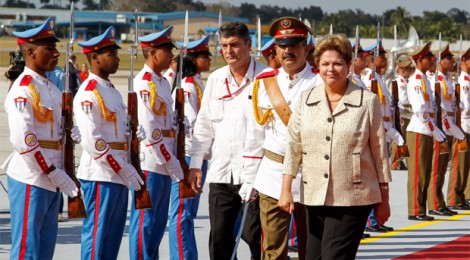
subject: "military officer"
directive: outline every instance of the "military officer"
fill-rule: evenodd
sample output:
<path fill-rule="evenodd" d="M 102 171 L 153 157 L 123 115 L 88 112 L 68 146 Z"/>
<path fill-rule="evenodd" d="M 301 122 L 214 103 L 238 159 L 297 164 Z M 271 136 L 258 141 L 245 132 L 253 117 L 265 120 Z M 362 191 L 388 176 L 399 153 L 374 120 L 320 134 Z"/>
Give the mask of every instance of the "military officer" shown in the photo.
<path fill-rule="evenodd" d="M 368 89 L 364 83 L 361 78 L 361 74 L 363 70 L 367 67 L 366 58 L 366 57 L 369 53 L 370 52 L 365 52 L 359 42 L 356 59 L 354 61 L 353 59 L 354 65 L 354 71 L 351 71 L 351 73 L 350 77 L 353 83 L 360 87 L 364 89 Z M 356 42 L 352 44 L 352 48 L 355 52 L 356 44 Z"/>
<path fill-rule="evenodd" d="M 396 63 L 397 67 L 397 73 L 396 80 L 398 88 L 398 105 L 400 113 L 401 128 L 401 132 L 405 141 L 406 141 L 406 129 L 412 116 L 411 105 L 408 100 L 407 89 L 408 80 L 414 70 L 412 66 L 412 58 L 406 55 L 403 55 L 398 58 Z M 392 159 L 397 157 L 397 153 L 396 144 L 392 142 L 391 147 L 392 164 L 391 167 L 394 170 L 408 170 L 404 163 L 404 158 L 397 160 Z"/>
<path fill-rule="evenodd" d="M 449 71 L 453 68 L 454 62 L 453 55 L 449 49 L 449 44 L 446 44 L 443 48 L 436 53 L 436 55 L 441 55 L 439 63 L 437 64 L 437 80 L 440 85 L 440 92 L 442 112 L 442 129 L 445 133 L 448 144 L 451 145 L 454 138 L 461 140 L 465 137 L 460 128 L 456 126 L 454 116 L 455 115 L 454 108 L 455 88 L 453 82 L 447 75 Z M 435 141 L 432 159 L 433 163 L 432 166 L 430 183 L 427 192 L 427 198 L 428 214 L 432 215 L 451 216 L 458 213 L 457 212 L 449 210 L 446 205 L 442 190 L 444 183 L 445 176 L 451 153 L 440 154 L 439 142 Z M 436 77 L 432 77 L 431 84 L 434 93 Z M 451 149 L 458 153 L 455 146 Z"/>
<path fill-rule="evenodd" d="M 57 87 L 46 77 L 46 72 L 54 69 L 58 62 L 59 53 L 56 47 L 57 38 L 54 33 L 55 20 L 51 16 L 41 26 L 22 32 L 13 32 L 25 61 L 25 69 L 13 83 L 5 101 L 4 106 L 8 116 L 8 123 L 10 131 L 10 140 L 15 150 L 1 167 L 8 174 L 8 195 L 11 209 L 12 245 L 10 255 L 10 259 L 52 259 L 55 246 L 58 228 L 58 217 L 60 197 L 59 189 L 70 197 L 75 197 L 79 193 L 76 185 L 61 168 L 61 94 Z M 74 130 L 75 133 L 79 139 L 79 133 Z"/>
<path fill-rule="evenodd" d="M 184 103 L 184 111 L 186 123 L 190 131 L 186 135 L 185 145 L 186 157 L 186 161 L 189 165 L 191 159 L 187 153 L 191 146 L 192 140 L 192 130 L 196 120 L 200 107 L 205 87 L 202 81 L 201 73 L 206 72 L 210 70 L 211 61 L 209 47 L 209 36 L 205 36 L 201 40 L 188 42 L 187 47 L 187 57 L 184 58 L 183 63 L 182 87 L 184 91 L 185 102 Z M 179 182 L 173 181 L 171 187 L 170 217 L 169 228 L 170 259 L 198 259 L 198 253 L 194 231 L 194 220 L 197 215 L 200 197 L 199 195 L 191 199 L 181 199 L 179 196 Z M 203 176 L 202 181 L 202 185 L 204 185 L 208 162 L 210 155 L 206 155 L 203 160 L 202 169 Z"/>
<path fill-rule="evenodd" d="M 430 50 L 431 42 L 428 42 L 410 54 L 416 65 L 416 70 L 409 80 L 407 88 L 408 98 L 412 108 L 413 114 L 407 129 L 407 139 L 410 155 L 407 161 L 408 169 L 408 220 L 426 221 L 433 220 L 433 217 L 426 215 L 427 190 L 430 182 L 432 164 L 433 138 L 437 141 L 441 142 L 445 140 L 445 135 L 436 125 L 434 109 L 434 99 L 431 86 L 425 74 L 435 62 L 435 57 Z"/>
<path fill-rule="evenodd" d="M 172 88 L 173 89 L 174 84 L 176 76 L 176 71 L 178 63 L 178 59 L 179 55 L 174 55 L 176 56 L 173 56 L 172 60 L 168 69 L 165 71 L 164 76 L 167 80 Z"/>
<path fill-rule="evenodd" d="M 274 69 L 277 69 L 281 67 L 281 65 L 277 58 L 275 48 L 274 38 L 264 44 L 260 51 L 261 51 L 262 56 L 264 57 L 266 61 L 268 66 Z"/>
<path fill-rule="evenodd" d="M 251 91 L 251 101 L 248 105 L 247 114 L 247 130 L 243 155 L 244 159 L 242 176 L 243 184 L 240 190 L 240 195 L 246 202 L 254 199 L 254 195 L 258 190 L 260 197 L 260 216 L 263 233 L 262 248 L 262 259 L 286 259 L 288 251 L 287 243 L 290 220 L 290 214 L 278 207 L 278 200 L 280 196 L 283 170 L 282 165 L 287 139 L 287 125 L 289 118 L 289 113 L 281 113 L 281 111 L 290 111 L 303 91 L 310 89 L 318 84 L 318 77 L 306 60 L 308 51 L 307 40 L 311 29 L 294 17 L 282 17 L 273 22 L 270 28 L 270 34 L 275 40 L 277 57 L 281 64 L 281 68 L 260 74 L 256 79 Z M 305 209 L 301 204 L 297 203 L 295 212 L 299 249 L 299 259 L 305 259 L 306 249 L 306 232 Z M 294 201 L 299 202 L 300 178 L 296 178 L 293 185 Z"/>
<path fill-rule="evenodd" d="M 109 75 L 116 73 L 119 65 L 118 51 L 119 47 L 115 40 L 115 29 L 112 25 L 102 34 L 87 41 L 79 43 L 90 64 L 90 75 L 81 85 L 74 99 L 74 114 L 83 137 L 82 145 L 83 151 L 77 175 L 81 182 L 84 193 L 84 200 L 87 211 L 87 218 L 84 219 L 81 237 L 81 259 L 88 259 L 99 258 L 104 259 L 116 259 L 122 238 L 127 215 L 128 187 L 139 190 L 144 182 L 136 170 L 128 161 L 127 154 L 127 142 L 128 134 L 126 106 L 123 101 L 122 96 L 109 80 Z M 141 139 L 145 138 L 145 133 L 140 126 L 136 135 Z"/>
<path fill-rule="evenodd" d="M 451 172 L 449 177 L 447 195 L 447 204 L 451 209 L 460 210 L 470 210 L 470 205 L 467 200 L 470 200 L 470 151 L 464 152 L 457 152 L 453 149 L 453 158 L 451 158 L 451 164 L 450 166 Z M 461 128 L 464 133 L 469 148 L 470 146 L 470 79 L 470 48 L 461 56 L 461 73 L 458 79 L 460 86 L 461 122 Z M 457 142 L 455 138 L 453 142 Z"/>

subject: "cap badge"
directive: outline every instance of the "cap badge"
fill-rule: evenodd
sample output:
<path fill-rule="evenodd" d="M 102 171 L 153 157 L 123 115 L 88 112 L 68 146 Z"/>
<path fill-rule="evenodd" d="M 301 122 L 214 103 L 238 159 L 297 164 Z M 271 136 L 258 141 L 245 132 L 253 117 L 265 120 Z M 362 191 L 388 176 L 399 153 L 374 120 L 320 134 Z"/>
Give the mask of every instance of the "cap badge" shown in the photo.
<path fill-rule="evenodd" d="M 115 38 L 115 31 L 113 28 L 110 32 L 113 38 L 114 36 Z"/>
<path fill-rule="evenodd" d="M 285 19 L 281 21 L 280 24 L 283 28 L 289 28 L 291 25 L 291 21 L 289 19 Z"/>
<path fill-rule="evenodd" d="M 293 29 L 287 29 L 285 30 L 280 30 L 280 33 L 283 35 L 290 34 L 295 30 Z"/>
<path fill-rule="evenodd" d="M 54 26 L 54 22 L 52 19 L 50 22 L 50 26 L 53 30 Z"/>

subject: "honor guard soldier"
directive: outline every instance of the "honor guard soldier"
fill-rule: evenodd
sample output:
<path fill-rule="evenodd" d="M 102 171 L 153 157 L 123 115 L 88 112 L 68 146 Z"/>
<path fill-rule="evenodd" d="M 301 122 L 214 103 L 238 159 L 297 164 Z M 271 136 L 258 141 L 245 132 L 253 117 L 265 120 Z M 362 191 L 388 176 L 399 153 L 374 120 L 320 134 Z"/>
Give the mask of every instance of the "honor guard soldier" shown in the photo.
<path fill-rule="evenodd" d="M 115 40 L 115 29 L 112 25 L 102 34 L 87 41 L 78 43 L 83 49 L 91 68 L 89 76 L 81 85 L 74 99 L 74 114 L 83 137 L 82 145 L 83 151 L 77 175 L 81 182 L 84 193 L 84 200 L 88 214 L 83 223 L 81 238 L 81 259 L 116 259 L 122 238 L 126 220 L 128 199 L 128 186 L 139 190 L 143 182 L 136 170 L 128 161 L 127 149 L 128 139 L 127 115 L 126 108 L 121 95 L 109 80 L 109 75 L 117 72 L 119 66 L 118 49 L 120 49 Z M 140 140 L 146 136 L 140 126 L 137 135 Z"/>
<path fill-rule="evenodd" d="M 282 165 L 287 143 L 287 126 L 291 111 L 301 93 L 317 85 L 317 76 L 312 67 L 305 61 L 308 52 L 307 41 L 311 29 L 294 17 L 284 17 L 274 21 L 270 28 L 270 34 L 275 40 L 277 57 L 283 67 L 260 74 L 256 79 L 251 91 L 251 101 L 248 105 L 247 114 L 247 130 L 243 155 L 244 159 L 242 179 L 243 184 L 240 190 L 240 195 L 244 201 L 254 200 L 255 193 L 259 191 L 260 218 L 263 232 L 262 249 L 262 259 L 286 259 L 288 252 L 288 234 L 291 216 L 278 207 L 278 200 L 280 196 L 283 170 Z M 305 208 L 300 203 L 296 203 L 294 214 L 298 234 L 299 254 L 299 259 L 305 259 L 306 249 L 306 231 Z M 293 184 L 293 191 L 294 201 L 299 202 L 300 177 L 297 177 Z"/>
<path fill-rule="evenodd" d="M 397 75 L 396 80 L 398 87 L 398 105 L 400 112 L 401 131 L 404 135 L 403 137 L 406 143 L 406 129 L 410 121 L 412 114 L 411 105 L 408 99 L 407 90 L 407 86 L 409 77 L 413 74 L 414 69 L 412 66 L 412 58 L 406 55 L 403 55 L 398 58 L 396 64 L 397 68 Z M 392 170 L 408 170 L 404 163 L 404 157 L 398 161 L 393 162 L 391 166 Z M 392 158 L 397 151 L 397 147 L 395 143 L 391 143 L 391 150 Z"/>
<path fill-rule="evenodd" d="M 453 82 L 447 75 L 453 68 L 455 62 L 452 54 L 449 49 L 449 44 L 446 44 L 442 49 L 437 51 L 436 55 L 441 55 L 439 63 L 436 64 L 438 71 L 437 79 L 440 84 L 440 90 L 442 113 L 442 127 L 447 139 L 448 144 L 453 144 L 453 139 L 463 140 L 464 135 L 460 128 L 456 126 L 454 117 L 455 113 L 454 109 L 455 89 Z M 451 155 L 451 153 L 441 154 L 440 155 L 439 144 L 435 139 L 432 160 L 432 167 L 430 183 L 427 192 L 427 196 L 428 214 L 432 215 L 451 216 L 458 213 L 447 208 L 442 190 L 444 183 L 445 176 Z M 459 152 L 456 148 L 457 142 L 455 142 L 452 148 L 452 151 Z M 435 87 L 435 77 L 433 77 L 431 81 L 431 86 Z M 454 169 L 450 169 L 452 174 Z"/>
<path fill-rule="evenodd" d="M 61 94 L 57 87 L 46 77 L 46 72 L 54 69 L 58 62 L 59 53 L 55 43 L 59 41 L 55 36 L 54 31 L 55 19 L 50 17 L 41 26 L 22 32 L 13 32 L 25 61 L 25 67 L 23 73 L 16 79 L 7 95 L 4 106 L 7 113 L 10 132 L 10 140 L 15 150 L 1 167 L 8 174 L 8 194 L 11 210 L 12 243 L 10 255 L 10 259 L 52 259 L 55 246 L 58 228 L 58 217 L 60 197 L 59 189 L 70 197 L 76 197 L 79 189 L 61 168 L 61 143 L 62 135 L 60 127 L 61 121 Z"/>
<path fill-rule="evenodd" d="M 408 219 L 411 220 L 425 221 L 434 220 L 434 218 L 426 215 L 426 211 L 427 191 L 431 177 L 432 165 L 433 137 L 439 142 L 445 141 L 445 135 L 436 125 L 434 109 L 434 100 L 431 85 L 426 76 L 426 72 L 430 69 L 435 61 L 435 57 L 430 50 L 431 42 L 428 42 L 410 54 L 416 65 L 415 73 L 410 77 L 407 88 L 408 97 L 413 113 L 409 124 L 407 128 L 407 143 L 409 147 L 410 156 L 407 161 L 408 169 Z"/>
<path fill-rule="evenodd" d="M 241 208 L 241 199 L 238 193 L 243 181 L 242 177 L 243 163 L 243 148 L 246 130 L 245 111 L 250 89 L 258 74 L 268 67 L 256 61 L 250 57 L 251 40 L 247 26 L 239 22 L 226 22 L 220 28 L 220 42 L 223 56 L 228 65 L 216 70 L 209 76 L 201 103 L 200 110 L 194 127 L 192 145 L 189 154 L 191 158 L 190 167 L 191 171 L 189 180 L 193 189 L 198 193 L 202 192 L 202 173 L 201 168 L 204 158 L 210 151 L 213 155 L 207 174 L 206 180 L 209 184 L 209 216 L 211 225 L 209 243 L 210 259 L 230 259 L 235 245 L 235 240 L 233 235 L 236 224 L 237 216 Z M 249 239 L 258 244 L 261 239 L 261 235 Z"/>
<path fill-rule="evenodd" d="M 377 82 L 377 95 L 379 98 L 383 119 L 383 123 L 386 135 L 386 140 L 389 144 L 392 140 L 396 144 L 400 146 L 404 145 L 404 139 L 392 125 L 392 121 L 391 100 L 390 93 L 385 83 L 382 78 L 382 75 L 378 73 L 385 70 L 387 63 L 386 52 L 382 44 L 382 40 L 379 40 L 379 46 L 375 44 L 364 49 L 364 51 L 369 52 L 368 59 L 369 68 L 363 78 L 363 81 L 368 90 L 372 91 L 372 82 L 375 78 Z M 372 211 L 366 224 L 365 230 L 371 232 L 385 232 L 393 230 L 393 228 L 384 226 L 378 226 L 375 220 L 373 211 Z M 378 54 L 376 57 L 373 55 L 375 48 L 378 48 Z M 375 73 L 373 69 L 371 69 L 375 67 Z"/>
<path fill-rule="evenodd" d="M 174 147 L 175 127 L 173 113 L 173 100 L 171 94 L 171 87 L 169 83 L 162 75 L 162 71 L 169 68 L 173 56 L 172 50 L 175 46 L 170 37 L 174 27 L 170 26 L 163 31 L 139 37 L 145 62 L 144 67 L 134 78 L 134 88 L 138 98 L 138 120 L 148 135 L 142 142 L 140 147 L 141 155 L 141 167 L 147 178 L 147 183 L 152 203 L 152 209 L 136 210 L 135 207 L 131 207 L 129 238 L 130 259 L 159 259 L 159 247 L 165 231 L 168 217 L 171 185 L 171 180 L 180 181 L 184 176 L 179 162 L 175 155 Z"/>
<path fill-rule="evenodd" d="M 172 60 L 169 67 L 164 74 L 164 76 L 167 80 L 172 88 L 173 90 L 176 76 L 176 71 L 178 63 L 178 59 L 179 55 L 175 55 L 177 56 L 173 56 Z"/>
<path fill-rule="evenodd" d="M 354 71 L 351 71 L 351 75 L 350 78 L 354 84 L 366 90 L 367 90 L 367 88 L 361 78 L 361 72 L 367 67 L 366 58 L 366 57 L 369 53 L 370 52 L 365 52 L 359 42 L 359 44 L 357 48 L 357 55 L 355 60 L 353 60 L 354 64 Z M 353 51 L 355 51 L 356 46 L 354 45 L 357 43 L 353 43 L 352 46 Z"/>
<path fill-rule="evenodd" d="M 185 145 L 186 157 L 186 161 L 189 165 L 191 159 L 188 154 L 192 141 L 192 136 L 191 132 L 196 121 L 197 115 L 200 109 L 202 99 L 205 87 L 202 81 L 201 73 L 210 70 L 211 61 L 209 49 L 209 36 L 206 36 L 200 40 L 187 43 L 187 56 L 183 59 L 182 78 L 182 87 L 184 91 L 185 101 L 184 106 L 185 122 L 189 131 L 186 135 Z M 197 215 L 200 197 L 200 194 L 191 199 L 182 199 L 179 197 L 180 187 L 179 182 L 173 181 L 171 189 L 171 197 L 170 216 L 169 231 L 170 259 L 198 259 L 198 254 L 196 240 L 194 233 L 194 220 Z M 204 157 L 202 168 L 202 185 L 204 185 L 208 162 L 210 155 Z"/>
<path fill-rule="evenodd" d="M 456 173 L 453 173 L 449 179 L 448 185 L 447 202 L 448 206 L 456 210 L 470 210 L 470 150 L 465 153 L 459 153 L 458 158 L 458 163 L 452 160 L 451 165 L 451 169 L 457 168 Z M 470 147 L 470 48 L 461 56 L 461 73 L 458 79 L 460 86 L 461 116 L 461 127 L 464 132 L 468 147 Z"/>
<path fill-rule="evenodd" d="M 281 65 L 277 57 L 275 49 L 275 42 L 274 38 L 264 44 L 260 51 L 261 51 L 262 56 L 265 58 L 268 66 L 274 69 L 277 69 L 281 67 Z"/>

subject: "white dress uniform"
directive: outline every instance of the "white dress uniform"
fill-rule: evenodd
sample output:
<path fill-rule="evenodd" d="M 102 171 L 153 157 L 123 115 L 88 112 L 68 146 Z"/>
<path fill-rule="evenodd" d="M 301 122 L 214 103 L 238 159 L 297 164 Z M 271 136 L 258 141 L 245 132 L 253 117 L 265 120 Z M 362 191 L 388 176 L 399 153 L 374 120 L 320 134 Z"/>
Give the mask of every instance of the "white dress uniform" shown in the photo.
<path fill-rule="evenodd" d="M 454 109 L 454 105 L 455 89 L 454 84 L 450 78 L 442 73 L 443 72 L 438 71 L 438 80 L 440 83 L 441 102 L 442 114 L 442 120 L 446 116 L 451 123 L 455 124 Z M 442 127 L 443 132 L 448 136 L 452 136 L 452 133 L 446 128 L 443 122 Z M 434 94 L 435 88 L 435 77 L 433 77 L 431 81 L 431 87 Z"/>
<path fill-rule="evenodd" d="M 392 141 L 392 134 L 393 130 L 391 129 L 392 125 L 391 99 L 389 90 L 386 85 L 381 76 L 377 73 L 375 73 L 375 77 L 377 81 L 378 87 L 378 94 L 379 100 L 381 104 L 381 109 L 383 117 L 383 123 L 386 134 L 386 141 L 388 142 Z M 363 76 L 363 81 L 369 91 L 371 88 L 371 83 L 373 79 L 372 73 L 372 69 L 367 69 L 367 73 Z M 398 142 L 394 139 L 393 141 L 396 143 Z"/>
<path fill-rule="evenodd" d="M 116 145 L 121 146 L 127 143 L 127 119 L 126 106 L 123 101 L 122 97 L 118 90 L 114 88 L 110 81 L 103 79 L 90 72 L 89 76 L 79 89 L 74 99 L 74 114 L 82 136 L 82 143 L 83 151 L 77 173 L 77 178 L 90 181 L 102 181 L 120 184 L 127 186 L 129 185 L 116 173 L 128 163 L 127 152 L 122 149 L 113 149 L 109 147 Z M 103 112 L 107 114 L 106 119 Z"/>
<path fill-rule="evenodd" d="M 396 76 L 396 80 L 398 87 L 398 96 L 399 100 L 398 102 L 398 106 L 400 110 L 400 116 L 404 118 L 411 119 L 412 112 L 411 107 L 411 105 L 408 99 L 407 88 L 407 79 L 400 75 Z"/>
<path fill-rule="evenodd" d="M 288 135 L 287 127 L 275 111 L 265 89 L 264 82 L 261 78 L 266 77 L 275 76 L 277 80 L 280 90 L 292 111 L 302 92 L 314 87 L 319 76 L 313 72 L 312 67 L 306 63 L 305 68 L 294 76 L 292 81 L 287 73 L 282 68 L 261 74 L 258 78 L 259 86 L 257 93 L 250 91 L 252 97 L 257 94 L 257 107 L 260 115 L 271 109 L 273 117 L 268 120 L 263 126 L 256 121 L 253 109 L 254 104 L 249 101 L 247 112 L 247 130 L 243 155 L 244 155 L 244 163 L 242 179 L 242 183 L 254 183 L 254 188 L 259 192 L 275 199 L 279 199 L 281 193 L 283 169 L 282 163 L 273 160 L 265 156 L 265 150 L 283 156 L 285 155 Z M 299 175 L 293 181 L 292 191 L 294 202 L 300 202 L 300 184 L 301 178 Z"/>
<path fill-rule="evenodd" d="M 15 150 L 1 167 L 12 178 L 20 182 L 39 187 L 48 190 L 52 192 L 56 192 L 57 187 L 53 184 L 48 176 L 44 172 L 53 164 L 56 168 L 61 168 L 61 152 L 57 149 L 45 149 L 41 147 L 44 142 L 51 144 L 54 143 L 58 144 L 61 139 L 60 131 L 61 115 L 61 93 L 55 85 L 50 81 L 29 68 L 25 67 L 24 71 L 14 83 L 7 95 L 4 105 L 6 111 L 8 115 L 8 122 L 10 126 L 14 126 L 14 128 L 10 128 L 10 140 Z M 34 111 L 35 105 L 40 111 Z"/>
<path fill-rule="evenodd" d="M 460 98 L 461 102 L 461 120 L 462 130 L 468 134 L 470 134 L 470 76 L 469 74 L 465 72 L 461 72 L 461 74 L 459 77 L 459 81 L 461 89 L 461 94 Z"/>
<path fill-rule="evenodd" d="M 205 155 L 211 152 L 212 158 L 209 163 L 209 167 L 206 180 L 207 183 L 231 183 L 235 185 L 241 184 L 241 176 L 243 164 L 242 160 L 243 146 L 245 138 L 246 127 L 245 116 L 246 103 L 248 103 L 249 87 L 254 81 L 256 76 L 268 68 L 267 66 L 261 63 L 251 60 L 245 78 L 239 86 L 236 82 L 231 73 L 228 65 L 221 68 L 215 71 L 209 76 L 202 101 L 201 106 L 194 129 L 192 144 L 189 154 L 191 158 L 190 168 L 200 168 Z"/>
<path fill-rule="evenodd" d="M 163 76 L 165 78 L 166 78 L 171 88 L 173 86 L 176 76 L 176 72 L 174 71 L 170 68 L 168 69 L 167 69 Z"/>
<path fill-rule="evenodd" d="M 202 99 L 205 87 L 202 82 L 201 74 L 199 73 L 191 77 L 187 77 L 183 79 L 182 87 L 184 91 L 185 100 L 184 107 L 185 116 L 187 119 L 188 127 L 190 130 L 192 132 L 196 121 L 197 115 L 200 109 Z M 189 150 L 191 148 L 192 138 L 192 134 L 193 133 L 187 133 L 185 141 L 185 150 L 187 155 Z M 204 159 L 208 159 L 206 156 Z"/>
<path fill-rule="evenodd" d="M 352 82 L 356 85 L 366 90 L 367 90 L 367 87 L 362 80 L 360 75 L 358 75 L 354 73 L 353 73 L 351 77 Z"/>
<path fill-rule="evenodd" d="M 158 76 L 149 66 L 144 65 L 144 68 L 138 73 L 134 79 L 134 90 L 138 95 L 138 100 L 139 122 L 143 127 L 146 133 L 148 133 L 146 138 L 140 143 L 141 157 L 141 168 L 146 171 L 155 172 L 164 175 L 169 175 L 164 165 L 175 155 L 174 147 L 175 127 L 173 115 L 173 99 L 171 95 L 171 87 L 165 77 Z"/>

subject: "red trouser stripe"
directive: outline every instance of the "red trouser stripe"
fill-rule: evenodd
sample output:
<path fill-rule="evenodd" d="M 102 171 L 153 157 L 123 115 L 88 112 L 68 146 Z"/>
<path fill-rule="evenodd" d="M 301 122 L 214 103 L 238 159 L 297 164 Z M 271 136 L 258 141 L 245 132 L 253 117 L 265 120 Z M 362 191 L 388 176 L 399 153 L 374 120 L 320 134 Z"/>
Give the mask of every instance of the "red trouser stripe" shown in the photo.
<path fill-rule="evenodd" d="M 435 211 L 439 209 L 439 207 L 437 199 L 437 177 L 439 173 L 439 142 L 435 141 L 435 145 L 434 162 L 433 168 L 434 168 L 432 179 L 433 201 Z"/>
<path fill-rule="evenodd" d="M 296 223 L 295 219 L 293 219 L 292 223 L 291 236 L 290 240 L 291 240 L 290 244 L 291 246 L 295 246 L 295 237 L 297 232 Z"/>
<path fill-rule="evenodd" d="M 144 210 L 140 210 L 139 225 L 138 243 L 138 259 L 141 260 L 143 259 L 143 234 L 142 236 L 143 230 L 143 225 L 145 212 Z"/>
<path fill-rule="evenodd" d="M 19 258 L 20 260 L 24 259 L 26 249 L 26 245 L 28 226 L 28 215 L 30 199 L 30 195 L 31 185 L 26 185 L 25 205 L 24 207 L 23 226 L 22 241 L 21 239 L 20 253 Z"/>
<path fill-rule="evenodd" d="M 98 227 L 99 214 L 100 204 L 100 182 L 96 182 L 95 204 L 94 224 L 93 231 L 92 246 L 91 259 L 94 260 L 95 258 L 95 251 L 96 239 L 96 235 Z"/>
<path fill-rule="evenodd" d="M 414 215 L 417 216 L 419 215 L 418 204 L 418 198 L 419 180 L 419 156 L 420 156 L 419 152 L 420 134 L 416 134 L 415 149 L 415 174 L 413 190 L 414 196 Z"/>
<path fill-rule="evenodd" d="M 182 232 L 181 221 L 184 210 L 184 199 L 182 199 L 180 198 L 178 210 L 177 230 L 178 234 L 177 233 L 178 243 L 178 248 L 180 259 L 184 259 L 183 249 Z"/>
<path fill-rule="evenodd" d="M 453 165 L 451 177 L 451 188 L 450 193 L 451 191 L 450 198 L 450 204 L 452 204 L 448 206 L 455 206 L 455 188 L 457 175 L 458 161 L 458 156 L 459 154 L 458 149 L 455 149 L 453 161 Z"/>

